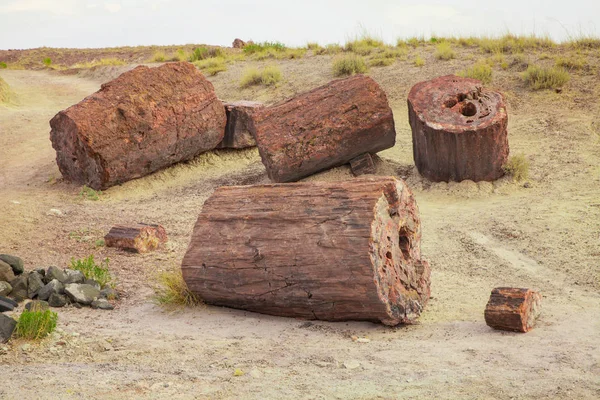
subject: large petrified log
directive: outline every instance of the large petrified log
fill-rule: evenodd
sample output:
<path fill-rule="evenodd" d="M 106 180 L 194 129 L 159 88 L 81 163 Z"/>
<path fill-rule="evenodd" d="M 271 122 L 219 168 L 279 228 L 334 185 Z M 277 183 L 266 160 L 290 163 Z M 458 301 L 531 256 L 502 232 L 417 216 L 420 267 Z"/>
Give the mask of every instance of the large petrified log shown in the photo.
<path fill-rule="evenodd" d="M 416 84 L 411 90 L 408 97 L 409 120 L 412 130 L 414 160 L 420 174 L 432 181 L 460 181 L 464 180 L 483 181 L 492 181 L 503 176 L 503 166 L 507 160 L 509 149 L 507 134 L 507 126 L 508 118 L 502 94 L 484 89 L 478 80 L 449 75 Z"/>
<path fill-rule="evenodd" d="M 364 153 L 374 153 L 394 146 L 396 136 L 392 111 L 388 104 L 386 95 L 375 81 L 365 76 L 357 75 L 349 78 L 333 81 L 325 85 L 278 104 L 265 108 L 254 113 L 251 126 L 262 160 L 267 170 L 268 175 L 274 182 L 285 182 L 294 181 L 325 169 L 344 164 Z"/>
<path fill-rule="evenodd" d="M 249 128 L 250 123 L 253 113 L 257 110 L 264 107 L 263 103 L 248 101 L 239 101 L 231 103 L 224 103 L 227 116 L 227 121 L 224 138 L 217 148 L 228 148 L 239 149 L 256 146 L 256 142 Z"/>
<path fill-rule="evenodd" d="M 222 103 L 216 96 L 212 85 L 191 63 L 168 63 L 156 68 L 140 66 L 103 85 L 100 90 L 79 103 L 57 114 L 50 122 L 51 128 L 50 138 L 57 153 L 57 163 L 62 174 L 68 180 L 87 185 L 95 189 L 103 189 L 150 173 L 175 163 L 190 159 L 203 152 L 214 148 L 223 138 L 226 121 L 225 111 Z"/>
<path fill-rule="evenodd" d="M 421 228 L 417 205 L 411 192 L 404 182 L 391 177 L 372 177 L 340 182 L 312 182 L 231 187 L 220 187 L 206 202 L 195 226 L 191 242 L 182 263 L 183 276 L 189 288 L 208 303 L 276 315 L 335 321 L 342 320 L 380 321 L 387 325 L 410 322 L 419 316 L 430 295 L 430 267 L 422 258 L 420 248 Z"/>
<path fill-rule="evenodd" d="M 521 288 L 515 288 L 501 287 L 493 289 L 484 313 L 486 324 L 495 329 L 522 332 L 527 332 L 533 328 L 536 320 L 540 314 L 541 306 L 541 295 L 537 292 L 529 289 Z"/>
<path fill-rule="evenodd" d="M 145 224 L 142 223 L 128 226 L 122 225 L 117 225 L 111 228 L 108 234 L 104 238 L 106 247 L 116 247 L 124 250 L 141 253 L 145 253 L 156 249 L 162 244 L 167 243 L 167 235 L 165 229 L 161 225 Z"/>

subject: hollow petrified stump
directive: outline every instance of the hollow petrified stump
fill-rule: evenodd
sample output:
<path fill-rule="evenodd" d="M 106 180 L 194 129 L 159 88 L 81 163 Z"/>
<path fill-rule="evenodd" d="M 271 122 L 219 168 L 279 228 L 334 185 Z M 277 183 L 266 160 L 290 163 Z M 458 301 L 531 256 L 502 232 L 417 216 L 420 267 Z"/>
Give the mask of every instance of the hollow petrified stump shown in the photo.
<path fill-rule="evenodd" d="M 349 78 L 333 81 L 325 85 L 278 104 L 257 111 L 253 116 L 251 126 L 262 160 L 267 170 L 268 175 L 274 182 L 288 182 L 297 180 L 325 169 L 344 164 L 364 153 L 374 153 L 395 146 L 395 130 L 392 111 L 388 104 L 386 95 L 375 81 L 365 76 L 357 75 Z"/>
<path fill-rule="evenodd" d="M 539 316 L 541 308 L 541 295 L 533 290 L 521 288 L 511 288 L 501 287 L 493 289 L 485 310 L 485 320 L 487 325 L 495 329 L 520 332 L 527 332 L 533 328 L 537 317 Z"/>
<path fill-rule="evenodd" d="M 100 90 L 77 104 L 57 114 L 50 122 L 51 128 L 50 138 L 57 153 L 57 161 L 60 171 L 67 180 L 87 185 L 95 189 L 103 189 L 150 173 L 178 162 L 192 158 L 203 152 L 214 148 L 223 138 L 226 121 L 225 110 L 222 103 L 216 96 L 212 85 L 191 63 L 168 63 L 156 68 L 140 66 L 103 85 Z"/>
<path fill-rule="evenodd" d="M 256 146 L 256 142 L 249 128 L 250 120 L 254 112 L 259 109 L 264 107 L 263 103 L 247 101 L 239 101 L 232 103 L 224 103 L 227 116 L 227 123 L 225 129 L 225 134 L 223 139 L 216 148 L 229 148 L 238 149 Z"/>
<path fill-rule="evenodd" d="M 420 174 L 432 181 L 460 181 L 464 180 L 483 181 L 491 181 L 502 177 L 504 173 L 502 167 L 507 160 L 509 149 L 507 134 L 507 126 L 508 118 L 502 94 L 484 89 L 478 80 L 449 75 L 416 84 L 411 90 L 408 97 L 409 120 L 412 130 L 414 160 Z"/>
<path fill-rule="evenodd" d="M 119 225 L 114 226 L 104 238 L 106 247 L 116 247 L 128 251 L 144 253 L 157 249 L 162 244 L 167 242 L 167 235 L 165 229 L 160 225 L 137 224 L 129 226 Z"/>
<path fill-rule="evenodd" d="M 378 177 L 339 182 L 313 182 L 231 187 L 220 187 L 206 202 L 195 226 L 191 241 L 182 264 L 183 276 L 189 288 L 208 303 L 275 315 L 335 321 L 344 320 L 380 321 L 388 326 L 411 321 L 419 316 L 430 295 L 430 267 L 422 258 L 420 248 L 421 228 L 417 205 L 409 188 L 401 181 L 391 177 Z"/>

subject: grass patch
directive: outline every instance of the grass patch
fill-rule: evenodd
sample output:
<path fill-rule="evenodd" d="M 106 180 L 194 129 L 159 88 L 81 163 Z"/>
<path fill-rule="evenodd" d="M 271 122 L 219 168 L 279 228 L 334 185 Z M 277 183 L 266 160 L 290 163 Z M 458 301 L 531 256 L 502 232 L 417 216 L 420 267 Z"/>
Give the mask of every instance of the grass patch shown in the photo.
<path fill-rule="evenodd" d="M 518 181 L 527 180 L 529 177 L 529 162 L 523 153 L 513 156 L 509 157 L 507 163 L 502 167 L 505 173 L 512 176 L 514 181 Z"/>
<path fill-rule="evenodd" d="M 86 185 L 84 185 L 80 191 L 79 196 L 85 199 L 86 199 L 94 201 L 98 201 L 99 200 L 102 193 L 101 191 L 97 191 L 91 188 Z"/>
<path fill-rule="evenodd" d="M 195 67 L 196 66 L 205 73 L 212 76 L 216 75 L 220 72 L 226 71 L 227 69 L 226 62 L 224 58 L 220 57 L 216 57 L 197 61 L 194 62 Z"/>
<path fill-rule="evenodd" d="M 241 87 L 248 87 L 258 85 L 270 86 L 274 85 L 279 82 L 282 78 L 282 74 L 278 66 L 268 66 L 260 70 L 257 68 L 250 68 L 245 71 L 241 79 L 240 84 Z"/>
<path fill-rule="evenodd" d="M 461 71 L 457 73 L 458 76 L 466 78 L 470 78 L 480 80 L 483 84 L 489 84 L 492 80 L 492 68 L 488 64 L 482 63 L 478 63 L 467 69 Z"/>
<path fill-rule="evenodd" d="M 509 34 L 496 38 L 487 37 L 475 39 L 477 43 L 484 52 L 495 54 L 496 53 L 521 53 L 526 50 L 547 49 L 557 45 L 548 37 L 540 37 L 533 35 L 520 36 Z"/>
<path fill-rule="evenodd" d="M 243 48 L 243 52 L 248 55 L 268 50 L 279 51 L 283 51 L 287 48 L 283 43 L 277 42 L 272 42 L 266 41 L 259 43 L 252 43 L 248 44 Z"/>
<path fill-rule="evenodd" d="M 416 56 L 413 62 L 415 66 L 420 67 L 424 66 L 425 65 L 425 61 L 420 55 L 416 55 Z"/>
<path fill-rule="evenodd" d="M 8 84 L 0 77 L 0 103 L 9 103 L 12 97 L 10 88 Z"/>
<path fill-rule="evenodd" d="M 183 278 L 182 273 L 180 268 L 176 268 L 175 270 L 171 271 L 160 272 L 157 276 L 157 284 L 155 288 L 155 300 L 159 305 L 166 306 L 175 306 L 186 307 L 196 306 L 202 304 L 201 299 L 196 295 L 190 291 Z"/>
<path fill-rule="evenodd" d="M 364 58 L 359 55 L 355 54 L 345 54 L 334 59 L 332 67 L 334 76 L 340 76 L 351 75 L 359 73 L 364 73 L 368 71 L 368 68 Z"/>
<path fill-rule="evenodd" d="M 92 62 L 78 63 L 73 65 L 72 68 L 81 68 L 88 69 L 93 67 L 102 66 L 118 66 L 125 65 L 126 61 L 115 58 L 103 58 L 105 59 L 96 60 L 90 61 Z"/>
<path fill-rule="evenodd" d="M 571 57 L 558 57 L 555 62 L 556 67 L 561 67 L 567 69 L 573 70 L 577 70 L 584 69 L 587 65 L 587 61 L 585 57 L 581 56 Z"/>
<path fill-rule="evenodd" d="M 24 310 L 19 317 L 15 331 L 16 337 L 32 340 L 38 340 L 44 338 L 55 330 L 59 316 L 56 313 L 49 310 L 41 311 L 30 311 Z"/>
<path fill-rule="evenodd" d="M 76 270 L 81 271 L 86 278 L 95 280 L 103 287 L 113 280 L 108 268 L 109 261 L 108 257 L 99 264 L 96 263 L 94 259 L 94 255 L 89 255 L 88 257 L 77 260 L 74 258 L 71 259 L 70 268 Z"/>
<path fill-rule="evenodd" d="M 217 47 L 212 47 L 210 48 L 205 46 L 201 46 L 194 49 L 188 58 L 188 61 L 193 62 L 206 59 L 213 58 L 225 58 L 225 52 L 221 48 Z"/>
<path fill-rule="evenodd" d="M 307 51 L 308 50 L 311 50 L 315 52 L 317 52 L 321 50 L 322 48 L 318 43 L 314 42 L 308 42 L 306 46 Z"/>
<path fill-rule="evenodd" d="M 457 56 L 456 55 L 450 44 L 447 42 L 441 42 L 443 43 L 439 43 L 436 47 L 435 56 L 437 59 L 444 60 L 448 60 L 453 59 Z"/>
<path fill-rule="evenodd" d="M 343 51 L 343 47 L 336 43 L 331 43 L 333 44 L 327 44 L 326 46 L 319 49 L 315 51 L 315 54 L 320 55 L 324 54 L 331 55 L 335 55 L 340 53 Z"/>
<path fill-rule="evenodd" d="M 47 57 L 43 59 L 42 62 L 46 67 L 50 67 L 52 65 L 52 61 L 51 58 Z"/>
<path fill-rule="evenodd" d="M 0 62 L 0 69 L 6 69 L 8 67 L 6 63 L 4 62 Z"/>
<path fill-rule="evenodd" d="M 153 55 L 151 61 L 154 62 L 163 62 L 165 61 L 167 57 L 164 51 L 156 51 Z"/>
<path fill-rule="evenodd" d="M 347 41 L 344 47 L 344 51 L 351 52 L 364 56 L 371 54 L 374 50 L 385 47 L 385 43 L 380 39 L 372 35 L 365 31 L 364 30 L 361 34 L 356 36 L 353 40 Z"/>
<path fill-rule="evenodd" d="M 532 89 L 536 90 L 541 89 L 545 89 L 560 88 L 570 80 L 570 75 L 566 69 L 559 67 L 553 67 L 547 68 L 534 65 L 530 65 L 524 73 L 523 72 L 522 78 L 527 85 Z"/>

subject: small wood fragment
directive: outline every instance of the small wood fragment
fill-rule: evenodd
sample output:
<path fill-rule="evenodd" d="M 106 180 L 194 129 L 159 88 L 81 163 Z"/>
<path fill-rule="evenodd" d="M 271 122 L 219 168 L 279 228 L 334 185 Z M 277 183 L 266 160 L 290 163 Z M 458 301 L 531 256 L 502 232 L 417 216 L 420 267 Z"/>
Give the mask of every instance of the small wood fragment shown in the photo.
<path fill-rule="evenodd" d="M 495 329 L 519 332 L 527 332 L 533 328 L 541 310 L 541 295 L 537 292 L 530 289 L 522 288 L 516 288 L 500 287 L 492 290 L 492 292 L 484 313 L 487 325 Z"/>
<path fill-rule="evenodd" d="M 141 223 L 130 226 L 119 225 L 113 226 L 105 238 L 105 245 L 108 247 L 116 247 L 128 251 L 140 253 L 144 253 L 155 250 L 162 244 L 167 242 L 167 235 L 165 229 L 160 225 L 154 225 Z"/>
<path fill-rule="evenodd" d="M 354 176 L 358 176 L 368 174 L 375 174 L 376 170 L 372 157 L 370 153 L 366 153 L 354 158 L 349 162 L 352 172 Z"/>

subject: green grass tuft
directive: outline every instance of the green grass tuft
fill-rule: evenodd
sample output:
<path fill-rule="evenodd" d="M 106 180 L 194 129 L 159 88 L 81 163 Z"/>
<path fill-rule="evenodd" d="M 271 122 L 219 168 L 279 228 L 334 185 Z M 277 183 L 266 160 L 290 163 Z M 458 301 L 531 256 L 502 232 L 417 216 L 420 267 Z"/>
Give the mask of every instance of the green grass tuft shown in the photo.
<path fill-rule="evenodd" d="M 47 57 L 45 58 L 44 58 L 42 62 L 43 62 L 43 63 L 46 67 L 50 67 L 52 65 L 52 61 L 51 58 Z"/>
<path fill-rule="evenodd" d="M 85 199 L 86 199 L 94 201 L 98 201 L 99 200 L 102 193 L 101 191 L 97 191 L 91 188 L 86 185 L 84 185 L 80 191 L 79 196 Z"/>
<path fill-rule="evenodd" d="M 171 271 L 162 272 L 157 275 L 157 284 L 155 287 L 155 301 L 162 306 L 178 306 L 183 307 L 196 306 L 202 304 L 202 302 L 198 296 L 191 292 L 183 278 L 182 273 L 180 268 L 176 268 L 175 270 Z"/>
<path fill-rule="evenodd" d="M 70 267 L 75 270 L 81 271 L 86 278 L 95 280 L 103 287 L 112 282 L 112 277 L 108 268 L 109 261 L 108 257 L 99 264 L 96 263 L 94 259 L 94 255 L 90 255 L 87 257 L 82 259 L 76 260 L 72 257 Z"/>
<path fill-rule="evenodd" d="M 351 75 L 359 73 L 364 73 L 368 71 L 368 68 L 364 58 L 359 55 L 355 54 L 346 54 L 338 57 L 333 61 L 333 72 L 334 76 L 340 76 Z"/>
<path fill-rule="evenodd" d="M 560 67 L 555 67 L 547 68 L 534 65 L 530 65 L 523 74 L 522 77 L 524 81 L 530 88 L 535 90 L 542 89 L 560 88 L 568 82 L 570 78 L 568 71 Z"/>
<path fill-rule="evenodd" d="M 4 62 L 0 62 L 0 69 L 5 69 L 7 68 L 7 64 Z"/>
<path fill-rule="evenodd" d="M 416 55 L 414 61 L 413 61 L 415 66 L 420 67 L 424 66 L 425 65 L 425 61 L 420 55 Z"/>
<path fill-rule="evenodd" d="M 510 157 L 507 162 L 503 167 L 505 173 L 512 176 L 514 181 L 518 181 L 527 180 L 529 177 L 529 162 L 524 154 L 520 153 L 520 154 Z"/>
<path fill-rule="evenodd" d="M 30 311 L 24 310 L 20 316 L 16 326 L 15 333 L 17 337 L 32 340 L 38 340 L 44 338 L 55 330 L 59 316 L 56 313 L 49 310 L 41 311 Z"/>
<path fill-rule="evenodd" d="M 287 48 L 283 43 L 277 42 L 270 42 L 266 41 L 259 43 L 249 43 L 243 48 L 243 52 L 248 55 L 260 52 L 267 50 L 279 51 L 283 51 Z"/>
<path fill-rule="evenodd" d="M 478 63 L 465 70 L 458 72 L 457 75 L 462 77 L 476 79 L 480 80 L 483 84 L 489 84 L 492 80 L 492 68 L 487 64 L 482 63 Z"/>

